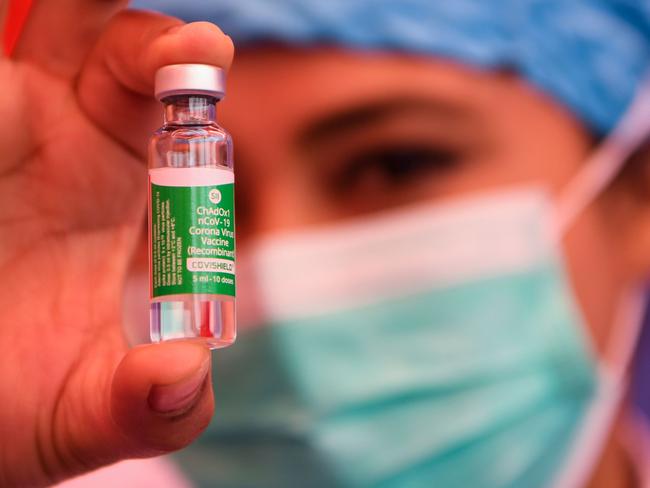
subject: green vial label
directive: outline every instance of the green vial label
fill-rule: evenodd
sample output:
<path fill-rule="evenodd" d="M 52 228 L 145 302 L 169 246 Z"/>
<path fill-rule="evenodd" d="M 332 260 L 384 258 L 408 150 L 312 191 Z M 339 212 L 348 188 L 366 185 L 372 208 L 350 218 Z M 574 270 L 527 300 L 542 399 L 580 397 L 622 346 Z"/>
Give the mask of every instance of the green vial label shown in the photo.
<path fill-rule="evenodd" d="M 151 183 L 150 189 L 151 207 L 151 285 L 152 297 L 179 294 L 217 294 L 235 296 L 235 243 L 234 210 L 234 183 L 206 186 L 163 186 Z"/>

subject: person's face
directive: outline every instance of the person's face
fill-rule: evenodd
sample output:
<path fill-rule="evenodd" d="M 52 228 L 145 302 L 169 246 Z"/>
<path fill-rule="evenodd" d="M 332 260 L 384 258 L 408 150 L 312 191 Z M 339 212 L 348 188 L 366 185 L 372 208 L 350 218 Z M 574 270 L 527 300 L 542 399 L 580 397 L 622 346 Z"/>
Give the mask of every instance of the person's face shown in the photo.
<path fill-rule="evenodd" d="M 508 186 L 541 183 L 557 195 L 576 174 L 594 145 L 590 135 L 569 112 L 513 75 L 483 72 L 440 60 L 374 53 L 361 54 L 329 49 L 251 49 L 239 52 L 229 77 L 229 93 L 220 108 L 220 123 L 232 133 L 235 145 L 238 247 L 245 252 L 248 243 L 261 234 L 306 228 L 319 223 L 344 219 L 423 201 L 435 202 L 457 197 L 467 197 Z M 650 244 L 644 223 L 650 220 L 639 210 L 647 204 L 620 198 L 613 189 L 581 216 L 564 240 L 573 285 L 597 344 L 602 349 L 621 288 L 644 273 Z"/>

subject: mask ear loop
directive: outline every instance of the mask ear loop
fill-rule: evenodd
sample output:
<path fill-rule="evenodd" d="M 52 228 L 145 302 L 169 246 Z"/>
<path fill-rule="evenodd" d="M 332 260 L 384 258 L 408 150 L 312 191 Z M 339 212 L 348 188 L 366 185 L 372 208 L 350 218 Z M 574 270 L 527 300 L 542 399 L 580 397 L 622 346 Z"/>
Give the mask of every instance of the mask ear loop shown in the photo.
<path fill-rule="evenodd" d="M 616 177 L 621 171 L 626 162 L 650 135 L 650 78 L 642 86 L 629 109 L 616 127 L 591 157 L 587 159 L 584 167 L 562 192 L 556 206 L 556 221 L 555 232 L 561 237 L 571 226 L 576 219 L 605 189 Z"/>
<path fill-rule="evenodd" d="M 596 151 L 586 162 L 584 167 L 562 192 L 555 207 L 552 234 L 553 240 L 557 243 L 570 228 L 578 217 L 611 183 L 621 171 L 625 164 L 634 153 L 650 136 L 650 78 L 648 78 L 636 95 L 630 107 L 617 126 Z M 606 352 L 606 362 L 611 366 L 610 371 L 619 379 L 624 375 L 631 357 L 638 332 L 629 325 L 623 330 L 616 330 L 608 342 L 609 346 Z M 636 299 L 630 296 L 622 301 L 621 305 L 628 310 L 638 309 L 642 312 L 645 301 L 642 293 L 638 292 Z M 617 325 L 620 319 L 616 317 Z"/>
<path fill-rule="evenodd" d="M 599 370 L 601 384 L 594 404 L 588 413 L 567 463 L 567 467 L 551 486 L 563 488 L 574 488 L 586 485 L 601 454 L 624 394 L 624 384 L 638 337 L 647 301 L 644 290 L 634 289 L 622 297 L 613 321 L 613 328 L 609 338 L 604 360 Z M 650 134 L 650 78 L 637 94 L 630 108 L 621 121 L 600 147 L 587 161 L 583 170 L 573 179 L 562 193 L 555 208 L 555 224 L 552 229 L 552 236 L 557 243 L 579 216 L 607 187 L 621 171 L 627 161 L 646 140 Z"/>
<path fill-rule="evenodd" d="M 631 357 L 641 323 L 646 302 L 642 294 L 635 291 L 622 300 L 613 322 L 614 327 L 619 330 L 609 348 L 616 354 L 618 363 L 613 365 L 601 366 L 598 371 L 599 385 L 594 399 L 588 409 L 573 443 L 564 467 L 549 486 L 556 488 L 579 488 L 587 486 L 604 451 L 625 393 L 626 368 Z"/>

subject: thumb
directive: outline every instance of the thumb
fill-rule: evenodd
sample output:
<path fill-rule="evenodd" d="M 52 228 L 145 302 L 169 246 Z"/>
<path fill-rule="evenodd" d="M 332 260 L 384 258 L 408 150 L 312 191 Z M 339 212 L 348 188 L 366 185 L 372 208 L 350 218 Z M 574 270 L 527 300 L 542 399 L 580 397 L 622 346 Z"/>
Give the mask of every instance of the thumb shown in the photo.
<path fill-rule="evenodd" d="M 121 434 L 126 439 L 116 439 L 123 447 L 112 446 L 113 452 L 120 451 L 126 456 L 142 456 L 153 455 L 180 449 L 196 438 L 208 425 L 212 416 L 214 405 L 210 377 L 210 352 L 203 344 L 196 342 L 172 342 L 160 344 L 140 346 L 130 350 L 120 363 L 113 377 L 111 396 L 111 415 Z"/>

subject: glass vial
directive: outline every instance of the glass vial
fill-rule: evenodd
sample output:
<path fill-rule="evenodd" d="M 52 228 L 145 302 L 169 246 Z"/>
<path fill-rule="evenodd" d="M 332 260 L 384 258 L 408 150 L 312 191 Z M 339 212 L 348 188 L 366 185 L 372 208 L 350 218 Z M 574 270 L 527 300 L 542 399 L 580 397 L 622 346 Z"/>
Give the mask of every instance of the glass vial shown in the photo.
<path fill-rule="evenodd" d="M 181 64 L 162 67 L 156 74 L 155 97 L 164 104 L 164 124 L 151 138 L 149 149 L 149 218 L 150 331 L 152 342 L 178 339 L 202 340 L 211 348 L 225 347 L 233 343 L 236 335 L 235 308 L 235 252 L 234 179 L 231 138 L 227 132 L 216 124 L 216 104 L 224 95 L 225 80 L 223 70 L 214 66 L 195 64 Z"/>

